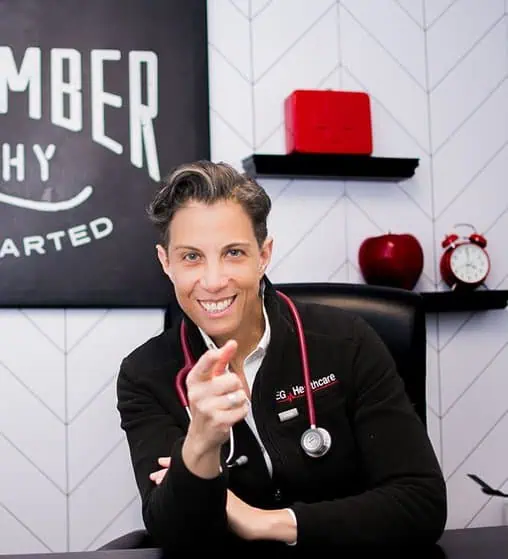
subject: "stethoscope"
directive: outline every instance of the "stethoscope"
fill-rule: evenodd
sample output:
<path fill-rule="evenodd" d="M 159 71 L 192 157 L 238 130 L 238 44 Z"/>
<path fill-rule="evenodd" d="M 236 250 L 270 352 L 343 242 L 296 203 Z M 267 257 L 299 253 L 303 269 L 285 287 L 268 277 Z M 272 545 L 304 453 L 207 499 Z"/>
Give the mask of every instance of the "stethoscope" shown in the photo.
<path fill-rule="evenodd" d="M 311 377 L 309 368 L 307 348 L 301 319 L 295 305 L 288 296 L 276 290 L 279 296 L 286 301 L 293 317 L 298 338 L 302 371 L 305 387 L 305 392 L 309 421 L 309 427 L 301 434 L 300 444 L 304 452 L 310 457 L 315 458 L 324 456 L 329 450 L 331 446 L 331 436 L 326 429 L 316 426 L 316 417 L 314 401 L 311 385 Z M 184 358 L 184 365 L 176 375 L 176 391 L 182 405 L 186 411 L 190 419 L 192 418 L 185 390 L 185 380 L 188 374 L 195 364 L 188 344 L 186 324 L 182 319 L 180 326 L 180 340 Z M 230 448 L 226 464 L 230 467 L 242 465 L 247 462 L 247 457 L 241 456 L 235 461 L 231 463 L 234 453 L 234 442 L 232 428 L 230 434 Z"/>

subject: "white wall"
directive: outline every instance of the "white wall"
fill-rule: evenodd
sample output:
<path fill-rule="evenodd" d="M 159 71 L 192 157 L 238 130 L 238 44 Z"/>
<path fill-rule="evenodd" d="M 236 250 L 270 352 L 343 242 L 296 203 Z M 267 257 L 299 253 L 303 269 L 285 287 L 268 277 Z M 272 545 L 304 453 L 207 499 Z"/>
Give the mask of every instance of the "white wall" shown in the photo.
<path fill-rule="evenodd" d="M 241 168 L 241 160 L 252 153 L 284 153 L 282 100 L 296 88 L 364 90 L 371 94 L 375 155 L 421 158 L 415 177 L 401 184 L 297 180 L 263 180 L 275 203 L 269 226 L 276 239 L 274 260 L 269 274 L 273 281 L 362 281 L 357 264 L 358 245 L 366 236 L 390 230 L 415 233 L 425 249 L 425 269 L 417 289 L 441 289 L 437 268 L 442 237 L 457 222 L 470 222 L 487 235 L 493 266 L 488 282 L 490 288 L 508 288 L 508 257 L 504 243 L 508 235 L 508 0 L 209 0 L 209 16 L 212 159 L 226 160 Z M 125 442 L 118 426 L 114 382 L 121 357 L 163 327 L 161 311 L 75 310 L 0 310 L 0 553 L 92 549 L 124 532 L 141 526 L 139 503 Z M 465 474 L 473 471 L 492 483 L 508 491 L 508 376 L 508 311 L 428 315 L 428 375 L 429 431 L 448 480 L 450 507 L 449 527 L 494 525 L 502 523 L 501 500 L 484 496 Z"/>

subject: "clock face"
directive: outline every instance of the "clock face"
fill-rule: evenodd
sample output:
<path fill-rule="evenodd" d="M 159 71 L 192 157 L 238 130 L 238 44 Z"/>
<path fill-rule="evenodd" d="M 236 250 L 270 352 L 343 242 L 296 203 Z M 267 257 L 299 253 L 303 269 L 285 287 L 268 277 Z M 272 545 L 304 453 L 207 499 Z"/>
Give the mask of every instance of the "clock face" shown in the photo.
<path fill-rule="evenodd" d="M 457 246 L 453 252 L 450 261 L 450 267 L 457 279 L 465 283 L 471 284 L 481 282 L 485 279 L 489 270 L 489 260 L 487 255 L 482 248 L 474 244 L 467 243 Z"/>

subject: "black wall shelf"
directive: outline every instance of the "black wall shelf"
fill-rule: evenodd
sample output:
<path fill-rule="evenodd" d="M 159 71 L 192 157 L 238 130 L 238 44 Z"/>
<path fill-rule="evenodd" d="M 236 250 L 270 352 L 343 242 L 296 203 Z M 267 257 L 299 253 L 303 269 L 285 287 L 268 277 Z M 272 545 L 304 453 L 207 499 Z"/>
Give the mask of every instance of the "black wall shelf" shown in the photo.
<path fill-rule="evenodd" d="M 501 309 L 507 308 L 508 298 L 508 290 L 491 290 L 478 288 L 477 290 L 469 292 L 446 291 L 440 292 L 422 292 L 421 294 L 424 300 L 424 305 L 426 313 L 449 312 L 474 311 Z"/>
<path fill-rule="evenodd" d="M 294 153 L 286 155 L 254 154 L 242 160 L 242 164 L 245 171 L 250 177 L 285 178 L 311 178 L 365 181 L 400 181 L 408 179 L 413 176 L 419 163 L 419 159 L 413 158 L 395 158 L 345 154 L 305 154 Z"/>
<path fill-rule="evenodd" d="M 411 178 L 419 164 L 419 158 L 396 158 L 346 154 L 312 154 L 292 153 L 283 155 L 271 154 L 253 154 L 243 159 L 242 163 L 245 173 L 252 177 L 281 178 L 305 178 L 368 181 L 399 181 Z M 460 312 L 503 309 L 508 306 L 508 290 L 492 290 L 479 288 L 473 291 L 420 292 L 424 302 L 425 313 Z"/>

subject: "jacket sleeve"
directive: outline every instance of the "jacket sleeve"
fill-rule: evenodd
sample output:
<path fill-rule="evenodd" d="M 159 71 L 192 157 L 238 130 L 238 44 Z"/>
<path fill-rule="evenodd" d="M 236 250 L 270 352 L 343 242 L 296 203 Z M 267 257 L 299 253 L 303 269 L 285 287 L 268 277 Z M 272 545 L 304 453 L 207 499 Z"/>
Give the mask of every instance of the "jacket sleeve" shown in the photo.
<path fill-rule="evenodd" d="M 353 364 L 351 384 L 352 427 L 357 444 L 359 457 L 368 486 L 366 491 L 354 496 L 315 504 L 297 503 L 292 507 L 297 517 L 299 546 L 364 546 L 378 549 L 410 545 L 414 549 L 415 544 L 431 545 L 439 539 L 445 527 L 447 512 L 446 490 L 444 478 L 425 427 L 407 397 L 401 377 L 397 373 L 393 358 L 377 334 L 362 318 L 355 319 L 354 335 L 357 349 Z"/>
<path fill-rule="evenodd" d="M 156 546 L 172 553 L 185 549 L 190 554 L 205 541 L 211 547 L 221 548 L 227 531 L 226 507 L 227 470 L 214 479 L 202 479 L 191 473 L 184 464 L 181 451 L 185 433 L 168 412 L 163 408 L 153 392 L 143 381 L 139 371 L 134 371 L 128 360 L 123 360 L 117 380 L 117 405 L 120 415 L 122 428 L 126 434 L 136 481 L 141 497 L 143 519 L 147 530 L 152 537 Z M 171 464 L 163 482 L 158 487 L 149 478 L 149 474 L 161 468 L 157 461 L 161 456 L 171 456 Z"/>

